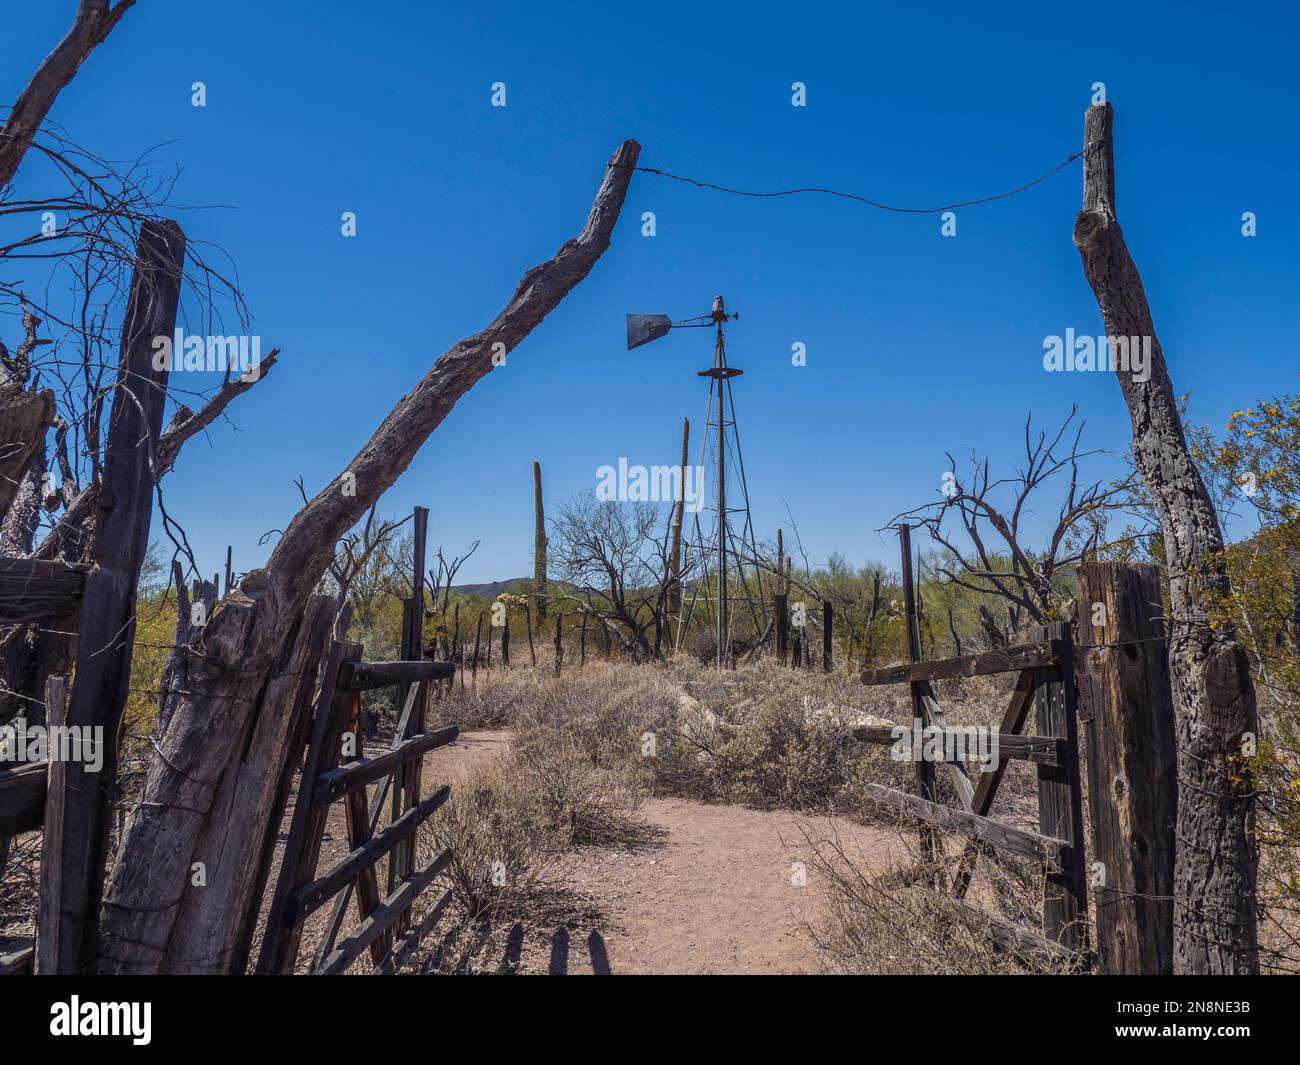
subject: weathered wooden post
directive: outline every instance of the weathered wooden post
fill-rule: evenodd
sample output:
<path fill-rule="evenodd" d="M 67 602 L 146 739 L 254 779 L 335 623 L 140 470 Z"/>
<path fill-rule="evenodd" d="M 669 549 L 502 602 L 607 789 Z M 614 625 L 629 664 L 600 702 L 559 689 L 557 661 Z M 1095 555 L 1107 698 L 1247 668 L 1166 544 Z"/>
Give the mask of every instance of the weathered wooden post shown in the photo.
<path fill-rule="evenodd" d="M 910 536 L 910 526 L 901 523 L 898 528 L 899 532 L 902 588 L 904 597 L 904 611 L 909 663 L 921 662 L 920 636 L 917 616 Z M 916 768 L 917 793 L 930 802 L 938 802 L 936 771 L 933 762 L 923 757 L 917 751 Z M 913 718 L 924 729 L 930 726 L 929 712 L 919 683 L 914 681 L 909 684 Z M 920 830 L 922 857 L 929 862 L 936 862 L 939 853 L 938 842 L 932 826 L 922 823 Z"/>
<path fill-rule="evenodd" d="M 472 686 L 476 687 L 476 678 L 480 647 L 483 618 L 483 611 L 479 611 L 473 657 L 471 665 L 471 680 Z"/>
<path fill-rule="evenodd" d="M 1073 641 L 1067 623 L 1057 623 L 1034 630 L 1034 641 L 1051 641 L 1055 663 L 1035 670 L 1036 733 L 1041 736 L 1054 736 L 1066 739 L 1066 755 L 1062 764 L 1037 766 L 1040 830 L 1043 835 L 1067 841 L 1071 847 L 1068 865 L 1060 870 L 1048 870 L 1045 883 L 1044 932 L 1051 939 L 1074 951 L 1083 950 L 1087 945 L 1086 872 L 1084 858 L 1084 840 L 1079 769 Z"/>
<path fill-rule="evenodd" d="M 84 583 L 73 685 L 65 723 L 97 737 L 103 751 L 102 766 L 84 760 L 67 767 L 57 851 L 43 854 L 43 862 L 59 863 L 61 884 L 56 958 L 47 958 L 55 972 L 68 975 L 95 968 L 98 926 L 117 777 L 121 717 L 129 691 L 138 578 L 148 543 L 152 503 L 155 453 L 161 430 L 169 367 L 155 368 L 153 338 L 173 336 L 185 253 L 185 236 L 174 222 L 145 221 L 140 228 L 134 272 L 121 335 L 119 365 L 105 446 L 104 472 L 97 501 L 97 518 L 89 552 L 94 564 Z"/>
<path fill-rule="evenodd" d="M 1173 889 L 1176 807 L 1175 719 L 1162 617 L 1163 610 L 1158 566 L 1088 562 L 1079 565 L 1080 717 L 1088 745 L 1087 767 L 1093 846 L 1098 966 L 1103 973 L 1170 974 L 1173 968 Z"/>
<path fill-rule="evenodd" d="M 782 665 L 786 663 L 789 651 L 789 639 L 788 624 L 789 620 L 788 599 L 784 593 L 779 593 L 774 596 L 774 607 L 776 654 Z"/>
<path fill-rule="evenodd" d="M 533 602 L 536 607 L 539 625 L 545 620 L 547 609 L 547 561 L 548 539 L 546 535 L 540 463 L 536 459 L 533 463 L 535 521 L 534 550 L 534 575 Z"/>
<path fill-rule="evenodd" d="M 681 608 L 682 600 L 681 577 L 681 547 L 684 516 L 686 471 L 689 460 L 689 419 L 683 419 L 682 453 L 676 504 L 674 509 L 669 558 L 669 590 L 668 611 L 669 619 L 677 618 L 677 628 L 675 633 L 670 633 L 676 647 L 681 642 Z"/>
<path fill-rule="evenodd" d="M 831 673 L 833 666 L 833 609 L 832 604 L 829 600 L 825 600 L 822 605 L 822 622 L 823 626 L 822 639 L 823 644 L 822 653 L 822 672 Z"/>
<path fill-rule="evenodd" d="M 60 864 L 57 859 L 61 851 L 61 838 L 64 822 L 63 812 L 64 792 L 68 771 L 68 762 L 51 749 L 48 762 L 42 860 L 38 889 L 38 906 L 33 970 L 36 975 L 58 974 L 60 916 L 58 909 L 62 892 Z M 50 675 L 45 682 L 45 722 L 51 737 L 64 727 L 66 716 L 67 677 Z"/>
<path fill-rule="evenodd" d="M 454 638 L 453 636 L 450 659 L 459 665 L 462 692 L 464 688 L 464 671 L 463 650 L 461 646 L 459 612 L 459 602 L 454 607 L 453 615 L 454 619 Z M 450 691 L 453 683 L 449 679 L 448 691 Z"/>
<path fill-rule="evenodd" d="M 1174 969 L 1181 974 L 1251 975 L 1258 972 L 1257 897 L 1258 847 L 1255 835 L 1256 782 L 1240 755 L 1247 738 L 1259 736 L 1259 721 L 1249 661 L 1230 624 L 1214 623 L 1214 607 L 1231 592 L 1224 557 L 1225 541 L 1214 503 L 1186 441 L 1176 394 L 1140 276 L 1117 218 L 1111 104 L 1091 105 L 1085 117 L 1084 202 L 1072 233 L 1087 279 L 1096 297 L 1119 385 L 1130 414 L 1133 458 L 1160 518 L 1168 576 L 1169 658 L 1175 705 L 1178 795 L 1174 888 L 1176 911 Z"/>
<path fill-rule="evenodd" d="M 555 654 L 555 675 L 558 679 L 562 673 L 562 659 L 563 655 L 562 632 L 562 622 L 563 614 L 557 612 L 555 620 L 554 652 Z"/>
<path fill-rule="evenodd" d="M 585 652 L 587 624 L 587 614 L 584 609 L 582 616 L 580 635 L 580 671 L 585 665 Z"/>
<path fill-rule="evenodd" d="M 423 644 L 422 634 L 425 611 L 425 578 L 428 508 L 417 505 L 414 509 L 413 535 L 412 597 L 407 603 L 406 624 L 401 651 L 401 658 L 408 661 L 421 659 Z M 418 804 L 423 762 L 417 758 L 406 766 L 400 766 L 394 771 L 391 793 L 391 821 L 395 823 L 405 811 Z M 413 835 L 391 853 L 388 871 L 388 893 L 395 891 L 401 880 L 415 869 L 416 841 Z M 424 730 L 428 687 L 420 684 L 414 711 L 407 720 L 404 733 L 394 739 L 398 743 Z M 405 930 L 409 917 L 403 914 L 394 925 L 391 936 L 400 936 Z M 398 687 L 398 706 L 405 706 L 411 685 Z M 391 939 L 385 936 L 385 942 L 391 944 Z"/>
<path fill-rule="evenodd" d="M 524 608 L 526 623 L 526 630 L 527 634 L 531 665 L 535 667 L 537 663 L 535 648 L 533 637 L 533 623 L 530 605 L 525 603 Z"/>
<path fill-rule="evenodd" d="M 510 624 L 509 611 L 507 607 L 505 615 L 500 641 L 500 654 L 503 667 L 508 668 L 510 664 Z"/>

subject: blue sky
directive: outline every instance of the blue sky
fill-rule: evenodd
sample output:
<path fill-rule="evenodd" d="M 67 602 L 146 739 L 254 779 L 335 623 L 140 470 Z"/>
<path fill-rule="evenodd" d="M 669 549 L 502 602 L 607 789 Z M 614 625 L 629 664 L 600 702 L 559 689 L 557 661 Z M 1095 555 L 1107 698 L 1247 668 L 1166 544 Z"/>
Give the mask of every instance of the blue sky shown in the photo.
<path fill-rule="evenodd" d="M 178 203 L 233 205 L 231 210 L 176 213 L 191 238 L 220 243 L 234 258 L 264 346 L 284 349 L 279 367 L 231 410 L 234 421 L 189 444 L 165 484 L 169 512 L 186 527 L 203 570 L 217 571 L 231 542 L 241 571 L 266 557 L 256 541 L 297 509 L 296 476 L 313 491 L 344 466 L 390 408 L 444 349 L 493 318 L 525 271 L 580 228 L 607 157 L 626 136 L 642 142 L 642 164 L 752 190 L 823 185 L 906 206 L 931 206 L 1004 191 L 1037 176 L 1079 148 L 1093 82 L 1102 81 L 1115 108 L 1119 216 L 1142 275 L 1178 391 L 1192 391 L 1192 417 L 1217 424 L 1258 395 L 1293 390 L 1300 367 L 1295 215 L 1298 11 L 1293 3 L 1125 4 L 1123 20 L 1087 19 L 1076 5 L 746 5 L 468 4 L 141 0 L 60 98 L 51 117 L 99 155 L 125 159 L 166 141 L 155 157 L 182 167 Z M 1025 414 L 1055 424 L 1078 402 L 1093 446 L 1122 450 L 1130 441 L 1127 416 L 1113 376 L 1043 372 L 1044 336 L 1101 329 L 1070 235 L 1082 188 L 1077 162 L 1022 196 L 958 212 L 958 236 L 941 238 L 939 218 L 888 214 L 828 197 L 743 200 L 636 174 L 612 247 L 590 276 L 510 358 L 462 401 L 383 501 L 389 513 L 430 506 L 430 543 L 459 553 L 475 538 L 484 542 L 460 578 L 485 581 L 527 573 L 531 556 L 531 460 L 541 459 L 549 504 L 592 486 L 601 464 L 675 462 L 682 416 L 702 424 L 708 333 L 686 331 L 630 353 L 624 350 L 624 312 L 700 315 L 718 291 L 742 317 L 729 334 L 729 357 L 747 372 L 735 385 L 755 520 L 764 535 L 794 514 L 811 558 L 895 559 L 895 545 L 875 531 L 899 510 L 936 497 L 948 450 L 978 449 L 1003 468 L 1016 460 Z M 73 0 L 15 4 L 0 42 L 0 99 L 11 100 L 72 19 Z M 340 236 L 341 212 L 357 212 L 358 236 Z M 1242 212 L 1257 213 L 1259 236 L 1240 235 Z M 641 212 L 656 212 L 657 236 L 641 237 Z M 207 107 L 190 106 L 192 82 L 206 83 Z M 791 107 L 792 82 L 807 84 L 807 107 Z M 495 81 L 506 83 L 508 107 L 489 106 Z M 806 344 L 807 366 L 790 365 L 794 342 Z"/>

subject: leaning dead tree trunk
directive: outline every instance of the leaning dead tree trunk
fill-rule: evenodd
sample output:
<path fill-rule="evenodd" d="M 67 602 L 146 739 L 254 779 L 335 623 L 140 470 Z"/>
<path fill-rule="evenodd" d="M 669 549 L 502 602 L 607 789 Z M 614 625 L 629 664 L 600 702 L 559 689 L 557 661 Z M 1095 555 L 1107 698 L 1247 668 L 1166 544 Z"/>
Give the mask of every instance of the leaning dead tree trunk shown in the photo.
<path fill-rule="evenodd" d="M 15 102 L 4 126 L 0 131 L 0 189 L 8 184 L 59 93 L 72 79 L 83 61 L 108 35 L 136 0 L 120 0 L 110 9 L 109 0 L 80 0 L 74 22 L 66 35 L 42 63 L 25 89 Z"/>
<path fill-rule="evenodd" d="M 141 800 L 131 816 L 113 868 L 102 924 L 101 972 L 223 972 L 242 967 L 249 912 L 258 905 L 259 855 L 272 825 L 273 798 L 285 759 L 291 757 L 285 699 L 295 698 L 293 684 L 271 682 L 295 672 L 285 630 L 301 631 L 300 619 L 311 592 L 328 567 L 338 540 L 397 478 L 463 394 L 490 371 L 587 275 L 609 244 L 639 152 L 635 141 L 626 141 L 611 158 L 583 230 L 546 263 L 527 271 L 506 307 L 488 327 L 445 352 L 410 393 L 401 400 L 346 469 L 295 516 L 265 567 L 247 574 L 236 590 L 221 601 L 200 637 L 190 663 L 187 693 L 178 701 L 149 770 Z M 192 887 L 192 867 L 203 862 L 208 886 Z"/>
<path fill-rule="evenodd" d="M 1084 203 L 1072 235 L 1110 337 L 1150 338 L 1149 376 L 1115 367 L 1132 420 L 1134 460 L 1158 508 L 1165 546 L 1170 590 L 1169 660 L 1177 724 L 1178 758 L 1177 848 L 1174 881 L 1174 970 L 1180 973 L 1253 973 L 1258 970 L 1253 785 L 1243 751 L 1245 737 L 1258 735 L 1255 695 L 1246 656 L 1229 629 L 1210 625 L 1209 607 L 1227 596 L 1228 580 L 1222 558 L 1224 543 L 1216 512 L 1187 446 L 1171 382 L 1136 265 L 1130 255 L 1116 216 L 1111 107 L 1104 103 L 1090 108 L 1086 115 Z"/>

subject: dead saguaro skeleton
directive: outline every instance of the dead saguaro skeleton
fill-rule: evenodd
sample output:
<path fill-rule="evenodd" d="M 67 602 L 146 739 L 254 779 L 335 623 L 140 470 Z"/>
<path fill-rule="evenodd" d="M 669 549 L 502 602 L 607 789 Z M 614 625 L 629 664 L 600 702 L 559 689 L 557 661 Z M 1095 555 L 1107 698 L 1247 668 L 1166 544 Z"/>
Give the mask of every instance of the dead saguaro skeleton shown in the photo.
<path fill-rule="evenodd" d="M 1253 786 L 1243 752 L 1244 738 L 1259 735 L 1255 696 L 1246 656 L 1228 629 L 1210 625 L 1209 609 L 1227 596 L 1228 582 L 1222 556 L 1224 541 L 1213 504 L 1188 450 L 1170 377 L 1138 271 L 1116 218 L 1111 106 L 1099 103 L 1086 114 L 1084 206 L 1075 223 L 1073 239 L 1101 311 L 1108 337 L 1151 337 L 1150 372 L 1146 380 L 1117 366 L 1116 373 L 1132 421 L 1134 459 L 1159 512 L 1169 579 L 1169 660 L 1177 728 L 1177 805 L 1173 966 L 1176 973 L 1251 974 L 1258 971 Z"/>
<path fill-rule="evenodd" d="M 117 853 L 102 918 L 100 971 L 112 973 L 223 972 L 238 968 L 248 914 L 258 903 L 257 853 L 266 834 L 281 765 L 288 752 L 289 715 L 281 701 L 294 697 L 290 648 L 309 595 L 329 564 L 338 541 L 407 467 L 422 444 L 469 389 L 489 372 L 586 276 L 609 245 L 639 153 L 638 143 L 625 141 L 610 159 L 583 230 L 546 262 L 526 272 L 507 306 L 484 330 L 452 346 L 396 406 L 349 465 L 295 516 L 265 567 L 249 573 L 215 611 L 198 642 L 189 667 L 189 690 L 174 709 Z M 203 861 L 209 886 L 191 888 L 191 867 Z"/>

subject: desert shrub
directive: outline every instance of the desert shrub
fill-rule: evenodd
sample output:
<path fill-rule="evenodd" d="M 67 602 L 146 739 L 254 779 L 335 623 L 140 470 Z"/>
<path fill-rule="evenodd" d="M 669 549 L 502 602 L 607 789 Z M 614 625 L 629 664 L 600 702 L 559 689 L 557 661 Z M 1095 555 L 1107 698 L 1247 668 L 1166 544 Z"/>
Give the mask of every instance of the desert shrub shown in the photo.
<path fill-rule="evenodd" d="M 444 875 L 457 901 L 472 920 L 496 918 L 526 911 L 530 897 L 543 887 L 545 865 L 561 849 L 533 782 L 521 772 L 512 757 L 484 767 L 452 789 L 450 797 L 430 821 L 421 838 L 422 862 L 430 860 L 435 853 L 449 847 L 453 855 Z"/>
<path fill-rule="evenodd" d="M 479 671 L 476 687 L 461 691 L 457 685 L 430 706 L 430 718 L 437 724 L 455 724 L 464 729 L 497 729 L 510 727 L 525 708 L 537 699 L 547 684 L 547 678 L 541 671 L 524 668 L 509 669 L 495 669 L 490 673 L 485 670 Z"/>
<path fill-rule="evenodd" d="M 627 773 L 597 766 L 574 742 L 574 738 L 563 733 L 535 731 L 518 744 L 517 759 L 527 787 L 540 805 L 548 828 L 563 846 L 612 845 L 637 842 L 645 831 L 630 816 L 638 800 L 636 787 Z"/>
<path fill-rule="evenodd" d="M 750 707 L 739 723 L 718 727 L 724 741 L 717 753 L 714 773 L 727 782 L 726 793 L 739 801 L 762 806 L 781 806 L 796 809 L 845 809 L 857 805 L 856 793 L 866 780 L 879 781 L 889 767 L 879 751 L 853 740 L 846 712 L 793 691 L 778 692 Z"/>

